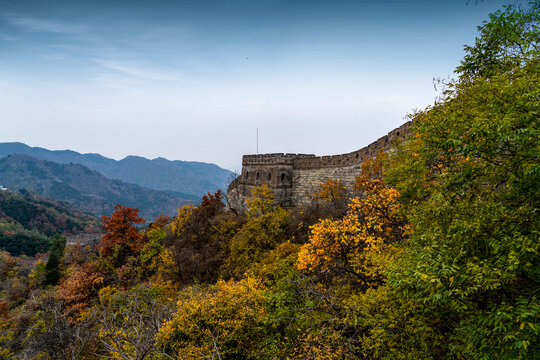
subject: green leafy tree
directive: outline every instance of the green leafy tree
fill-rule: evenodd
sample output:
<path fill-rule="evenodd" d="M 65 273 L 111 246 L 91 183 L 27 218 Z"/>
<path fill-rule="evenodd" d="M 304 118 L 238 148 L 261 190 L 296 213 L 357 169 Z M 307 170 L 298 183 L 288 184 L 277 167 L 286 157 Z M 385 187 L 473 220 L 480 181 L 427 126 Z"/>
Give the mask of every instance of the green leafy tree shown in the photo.
<path fill-rule="evenodd" d="M 423 306 L 415 307 L 417 317 L 426 320 L 417 327 L 429 327 L 448 339 L 439 352 L 449 358 L 495 359 L 537 359 L 540 354 L 540 306 L 538 300 L 538 286 L 540 279 L 539 207 L 540 159 L 540 134 L 538 128 L 540 116 L 540 65 L 538 57 L 538 16 L 539 2 L 535 1 L 526 10 L 509 7 L 492 15 L 489 22 L 480 27 L 480 36 L 475 46 L 466 48 L 468 53 L 458 71 L 468 75 L 447 85 L 441 100 L 427 109 L 413 114 L 414 137 L 404 144 L 396 157 L 388 178 L 401 193 L 407 216 L 414 231 L 407 250 L 393 271 L 390 282 L 405 297 Z"/>
<path fill-rule="evenodd" d="M 59 281 L 61 276 L 60 263 L 63 256 L 66 244 L 66 238 L 56 233 L 50 241 L 49 249 L 48 258 L 45 268 L 45 285 L 56 285 Z"/>
<path fill-rule="evenodd" d="M 492 77 L 514 69 L 533 59 L 538 59 L 540 52 L 540 0 L 530 1 L 528 7 L 524 8 L 517 5 L 509 5 L 489 15 L 489 20 L 478 26 L 479 35 L 476 39 L 474 46 L 465 46 L 466 55 L 455 71 L 461 75 L 461 79 L 481 77 Z"/>

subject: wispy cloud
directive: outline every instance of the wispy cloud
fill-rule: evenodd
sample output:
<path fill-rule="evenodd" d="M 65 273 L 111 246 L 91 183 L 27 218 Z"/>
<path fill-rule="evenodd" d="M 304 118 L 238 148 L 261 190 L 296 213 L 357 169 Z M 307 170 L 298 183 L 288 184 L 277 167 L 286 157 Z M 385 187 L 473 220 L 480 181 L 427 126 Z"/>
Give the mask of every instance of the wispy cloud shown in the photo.
<path fill-rule="evenodd" d="M 21 30 L 27 32 L 42 32 L 66 34 L 80 33 L 85 30 L 85 26 L 70 24 L 62 21 L 38 18 L 12 13 L 3 13 L 0 17 Z"/>
<path fill-rule="evenodd" d="M 178 80 L 178 77 L 172 74 L 159 71 L 152 69 L 117 61 L 103 60 L 97 60 L 98 64 L 107 69 L 132 77 L 145 80 L 154 80 L 169 81 Z"/>
<path fill-rule="evenodd" d="M 0 39 L 4 41 L 16 41 L 17 39 L 17 37 L 11 35 L 5 34 L 0 34 Z"/>
<path fill-rule="evenodd" d="M 115 89 L 132 90 L 141 84 L 139 82 L 129 78 L 107 74 L 102 74 L 89 78 L 89 80 L 93 81 L 105 87 Z"/>

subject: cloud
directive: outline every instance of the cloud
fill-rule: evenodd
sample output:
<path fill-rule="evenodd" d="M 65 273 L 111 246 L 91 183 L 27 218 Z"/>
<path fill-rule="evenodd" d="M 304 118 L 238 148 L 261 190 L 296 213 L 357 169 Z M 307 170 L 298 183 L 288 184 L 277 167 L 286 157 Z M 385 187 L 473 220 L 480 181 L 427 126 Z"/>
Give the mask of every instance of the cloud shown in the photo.
<path fill-rule="evenodd" d="M 0 34 L 0 39 L 4 41 L 16 41 L 17 39 L 17 37 L 11 35 L 5 34 Z"/>
<path fill-rule="evenodd" d="M 114 89 L 132 90 L 136 87 L 140 85 L 138 82 L 130 78 L 123 77 L 119 76 L 105 74 L 102 74 L 89 78 L 89 80 L 96 82 L 102 86 Z"/>
<path fill-rule="evenodd" d="M 98 64 L 107 69 L 135 78 L 145 80 L 152 80 L 169 81 L 178 80 L 178 77 L 172 74 L 163 72 L 148 68 L 143 67 L 136 65 L 130 64 L 123 62 L 107 60 L 96 60 Z"/>
<path fill-rule="evenodd" d="M 1 17 L 6 20 L 14 26 L 26 32 L 43 32 L 63 34 L 81 33 L 85 28 L 79 25 L 73 25 L 56 20 L 35 18 L 17 14 L 9 13 L 4 13 Z"/>

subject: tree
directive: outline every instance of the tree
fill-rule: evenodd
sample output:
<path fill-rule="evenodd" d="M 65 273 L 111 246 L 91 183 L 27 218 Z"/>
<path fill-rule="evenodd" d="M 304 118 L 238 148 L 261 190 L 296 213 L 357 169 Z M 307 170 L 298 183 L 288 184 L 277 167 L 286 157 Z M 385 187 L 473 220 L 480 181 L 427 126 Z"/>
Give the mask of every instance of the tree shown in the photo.
<path fill-rule="evenodd" d="M 68 360 L 84 359 L 84 353 L 85 349 L 93 337 L 89 323 L 71 321 L 67 315 L 61 301 L 52 293 L 45 293 L 40 296 L 32 296 L 27 306 L 32 311 L 33 319 L 26 332 L 22 354 L 22 358 L 57 360 L 63 359 Z"/>
<path fill-rule="evenodd" d="M 247 207 L 247 212 L 248 216 L 258 216 L 263 215 L 270 212 L 274 209 L 274 195 L 271 188 L 266 184 L 262 184 L 253 188 L 251 192 L 251 196 L 245 200 Z"/>
<path fill-rule="evenodd" d="M 178 309 L 171 320 L 160 330 L 158 337 L 159 348 L 177 358 L 235 359 L 250 359 L 273 358 L 270 354 L 264 355 L 276 349 L 267 340 L 267 335 L 264 323 L 266 313 L 265 308 L 265 288 L 259 280 L 249 277 L 238 282 L 221 280 L 214 286 L 207 289 L 197 286 L 185 288 L 180 295 L 178 303 Z"/>
<path fill-rule="evenodd" d="M 153 359 L 157 355 L 156 344 L 156 335 L 172 315 L 172 306 L 162 299 L 160 295 L 160 290 L 149 286 L 139 285 L 126 292 L 108 286 L 99 291 L 99 304 L 93 307 L 87 315 L 86 321 L 90 320 L 98 324 L 98 337 L 106 351 L 98 357 L 107 359 L 116 358 L 128 360 L 136 360 Z"/>
<path fill-rule="evenodd" d="M 176 272 L 176 281 L 184 283 L 195 282 L 215 282 L 219 277 L 220 269 L 227 254 L 230 240 L 237 232 L 243 220 L 229 212 L 225 213 L 221 190 L 215 193 L 206 195 L 199 206 L 187 205 L 179 209 L 177 215 L 172 221 L 170 227 L 172 234 L 163 240 L 169 247 L 165 251 L 163 259 L 175 265 L 169 267 L 168 273 Z"/>
<path fill-rule="evenodd" d="M 321 184 L 317 192 L 314 193 L 313 196 L 315 200 L 324 201 L 331 203 L 336 210 L 340 210 L 345 211 L 348 197 L 347 190 L 341 179 L 328 179 L 325 183 Z"/>
<path fill-rule="evenodd" d="M 275 248 L 278 244 L 286 241 L 289 212 L 279 207 L 274 210 L 255 217 L 250 217 L 247 223 L 241 227 L 230 241 L 229 248 L 230 254 L 226 262 L 227 274 L 237 278 L 243 275 L 246 270 L 256 262 L 260 261 L 266 252 Z"/>
<path fill-rule="evenodd" d="M 48 258 L 45 268 L 45 278 L 44 285 L 56 285 L 60 279 L 61 273 L 59 268 L 60 264 L 60 260 L 62 259 L 64 253 L 66 242 L 66 238 L 56 233 L 50 241 L 49 249 Z"/>
<path fill-rule="evenodd" d="M 100 246 L 100 255 L 108 257 L 112 257 L 117 266 L 121 264 L 129 254 L 138 254 L 144 245 L 142 239 L 142 235 L 134 224 L 141 224 L 145 222 L 143 218 L 139 216 L 139 209 L 127 207 L 120 205 L 116 205 L 115 210 L 110 217 L 102 216 L 103 230 L 106 232 L 101 241 Z"/>
<path fill-rule="evenodd" d="M 475 45 L 466 49 L 468 53 L 458 71 L 468 75 L 448 84 L 440 101 L 425 110 L 413 114 L 414 136 L 401 146 L 387 179 L 402 193 L 400 200 L 414 231 L 407 248 L 393 270 L 389 280 L 403 297 L 423 305 L 415 310 L 417 317 L 430 321 L 416 325 L 420 327 L 436 324 L 435 331 L 448 339 L 444 352 L 448 358 L 495 359 L 537 359 L 540 353 L 540 309 L 538 298 L 540 278 L 539 206 L 540 160 L 538 123 L 540 118 L 540 63 L 538 57 L 538 29 L 539 1 L 534 1 L 526 11 L 509 7 L 492 15 L 489 22 L 480 27 L 480 36 Z"/>
<path fill-rule="evenodd" d="M 357 190 L 362 191 L 362 195 L 351 199 L 346 215 L 341 219 L 324 219 L 311 227 L 311 235 L 308 244 L 303 245 L 299 253 L 298 266 L 299 270 L 318 275 L 327 280 L 334 280 L 345 281 L 361 288 L 382 283 L 382 275 L 378 269 L 379 257 L 384 255 L 389 245 L 404 239 L 408 228 L 405 218 L 399 213 L 398 192 L 394 189 L 387 187 L 381 180 L 381 171 L 374 171 L 382 168 L 381 157 L 364 162 L 362 169 L 362 175 L 357 178 L 356 183 Z"/>
<path fill-rule="evenodd" d="M 476 38 L 474 46 L 465 46 L 466 55 L 455 71 L 461 76 L 461 80 L 483 77 L 490 78 L 515 69 L 527 62 L 538 58 L 540 51 L 540 0 L 529 1 L 528 7 L 522 8 L 517 5 L 506 5 L 503 9 L 489 15 L 490 19 L 477 28 L 480 36 Z"/>
<path fill-rule="evenodd" d="M 80 266 L 74 266 L 71 270 L 71 274 L 63 279 L 58 286 L 56 290 L 58 296 L 63 303 L 69 316 L 73 318 L 77 317 L 80 311 L 85 309 L 91 305 L 92 301 L 97 295 L 100 288 L 103 287 L 103 273 L 98 269 L 94 263 L 88 262 Z"/>

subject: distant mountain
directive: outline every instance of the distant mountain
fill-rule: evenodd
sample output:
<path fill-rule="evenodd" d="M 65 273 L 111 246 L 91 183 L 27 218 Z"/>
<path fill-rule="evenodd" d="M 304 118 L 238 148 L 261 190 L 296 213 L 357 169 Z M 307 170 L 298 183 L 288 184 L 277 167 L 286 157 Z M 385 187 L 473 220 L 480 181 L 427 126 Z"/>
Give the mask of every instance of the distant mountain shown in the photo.
<path fill-rule="evenodd" d="M 47 161 L 24 155 L 17 154 L 6 157 L 0 159 L 0 184 L 14 190 L 23 188 L 31 189 L 44 196 L 64 201 L 81 210 L 97 216 L 111 214 L 116 204 L 139 208 L 141 216 L 150 221 L 163 212 L 170 215 L 175 213 L 177 208 L 187 202 L 186 200 L 169 194 L 165 192 L 145 188 L 138 185 L 130 184 L 117 180 L 112 180 L 97 172 L 79 164 L 63 164 Z"/>
<path fill-rule="evenodd" d="M 40 159 L 63 164 L 79 164 L 101 173 L 110 179 L 116 179 L 153 189 L 166 191 L 175 196 L 181 197 L 185 199 L 198 201 L 208 191 L 214 191 L 220 188 L 225 190 L 233 173 L 214 164 L 199 162 L 180 161 L 178 160 L 172 161 L 162 158 L 150 160 L 143 157 L 129 156 L 119 161 L 96 154 L 83 154 L 69 150 L 53 151 L 37 147 L 31 147 L 22 143 L 0 143 L 0 158 L 15 154 L 25 154 Z"/>
<path fill-rule="evenodd" d="M 8 251 L 17 256 L 23 254 L 32 256 L 39 252 L 46 252 L 48 248 L 49 237 L 57 233 L 67 235 L 85 233 L 98 233 L 101 229 L 100 221 L 96 218 L 71 207 L 53 200 L 32 196 L 26 191 L 27 197 L 21 194 L 0 190 L 0 249 Z"/>

